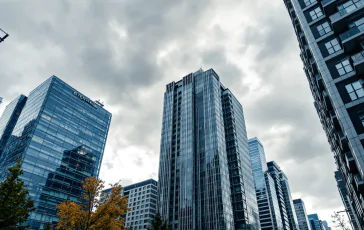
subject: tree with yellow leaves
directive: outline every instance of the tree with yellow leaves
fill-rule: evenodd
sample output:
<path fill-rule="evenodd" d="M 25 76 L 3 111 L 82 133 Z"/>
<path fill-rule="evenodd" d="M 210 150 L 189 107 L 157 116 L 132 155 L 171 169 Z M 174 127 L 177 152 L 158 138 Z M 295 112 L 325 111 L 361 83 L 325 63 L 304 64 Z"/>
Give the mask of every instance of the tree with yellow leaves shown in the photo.
<path fill-rule="evenodd" d="M 117 183 L 112 186 L 111 192 L 101 197 L 101 192 L 104 187 L 104 182 L 101 180 L 94 177 L 84 179 L 82 198 L 79 203 L 73 202 L 68 200 L 61 203 L 57 206 L 59 218 L 57 229 L 68 230 L 75 230 L 73 229 L 82 230 L 122 230 L 126 229 L 124 225 L 124 218 L 121 216 L 128 211 L 127 204 L 127 197 L 121 195 L 123 189 L 121 185 Z"/>

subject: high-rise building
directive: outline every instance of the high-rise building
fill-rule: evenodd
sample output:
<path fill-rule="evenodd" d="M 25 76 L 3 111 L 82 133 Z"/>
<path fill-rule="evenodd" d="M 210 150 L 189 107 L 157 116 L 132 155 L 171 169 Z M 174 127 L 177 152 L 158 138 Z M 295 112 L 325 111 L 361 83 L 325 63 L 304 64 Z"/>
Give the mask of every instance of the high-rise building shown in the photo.
<path fill-rule="evenodd" d="M 278 201 L 282 220 L 284 229 L 298 230 L 299 228 L 297 219 L 293 204 L 292 198 L 287 176 L 284 173 L 280 168 L 276 162 L 272 161 L 267 163 L 268 169 L 274 181 Z"/>
<path fill-rule="evenodd" d="M 98 176 L 102 159 L 111 118 L 111 114 L 103 108 L 55 76 L 52 76 L 30 93 L 13 130 L 5 146 L 0 159 L 0 176 L 3 180 L 7 174 L 7 168 L 16 163 L 17 159 L 21 158 L 24 173 L 21 177 L 30 193 L 30 198 L 34 200 L 36 210 L 30 214 L 27 224 L 31 224 L 28 229 L 43 229 L 47 223 L 53 224 L 59 220 L 56 214 L 56 205 L 68 199 L 72 201 L 78 202 L 82 191 L 82 182 L 86 177 Z M 1 121 L 7 121 L 8 114 L 4 113 Z"/>
<path fill-rule="evenodd" d="M 331 227 L 329 227 L 327 222 L 328 221 L 324 220 L 323 219 L 322 224 L 324 228 L 324 230 L 331 230 Z"/>
<path fill-rule="evenodd" d="M 124 217 L 125 219 L 125 226 L 134 229 L 141 229 L 146 230 L 152 227 L 151 223 L 155 216 L 157 211 L 157 196 L 158 182 L 152 179 L 150 179 L 145 181 L 139 182 L 131 185 L 125 186 L 123 190 L 122 195 L 128 197 L 128 206 L 129 210 Z M 110 189 L 106 189 L 102 191 L 102 195 L 104 196 L 112 190 Z"/>
<path fill-rule="evenodd" d="M 6 107 L 0 119 L 0 158 L 1 160 L 1 155 L 6 143 L 10 137 L 16 124 L 27 99 L 24 95 L 20 95 L 8 105 Z"/>
<path fill-rule="evenodd" d="M 294 199 L 293 202 L 296 213 L 299 226 L 299 229 L 302 230 L 311 230 L 310 224 L 308 220 L 307 213 L 305 207 L 305 205 L 302 199 Z"/>
<path fill-rule="evenodd" d="M 314 104 L 334 155 L 337 166 L 345 183 L 349 199 L 353 206 L 353 213 L 360 229 L 364 228 L 364 177 L 364 90 L 363 85 L 364 63 L 363 39 L 364 29 L 364 0 L 284 0 L 293 24 L 298 40 L 305 72 L 314 98 Z"/>
<path fill-rule="evenodd" d="M 284 172 L 282 170 L 281 175 L 281 182 L 284 195 L 285 203 L 289 221 L 289 225 L 291 230 L 299 230 L 299 226 L 296 213 L 294 206 L 293 201 L 291 194 L 290 185 L 289 187 L 288 179 Z"/>
<path fill-rule="evenodd" d="M 345 183 L 343 180 L 339 171 L 336 171 L 335 174 L 335 179 L 336 179 L 339 192 L 344 204 L 345 210 L 348 216 L 350 224 L 354 230 L 358 229 L 358 225 L 355 219 L 355 215 L 353 213 L 352 205 L 348 196 Z"/>
<path fill-rule="evenodd" d="M 255 188 L 259 211 L 259 217 L 262 230 L 267 229 L 283 230 L 284 228 L 280 211 L 278 198 L 275 186 L 274 180 L 271 174 L 268 170 L 264 149 L 262 144 L 257 137 L 249 139 L 248 143 L 250 156 L 255 184 Z"/>
<path fill-rule="evenodd" d="M 323 230 L 323 226 L 322 223 L 317 214 L 310 214 L 309 216 L 308 214 L 308 218 L 311 228 L 311 230 Z"/>
<path fill-rule="evenodd" d="M 205 71 L 201 70 L 185 76 L 182 80 L 168 84 L 164 96 L 164 104 L 159 173 L 158 191 L 159 195 L 158 201 L 160 215 L 171 225 L 173 230 L 193 229 L 206 230 L 259 229 L 259 221 L 257 205 L 254 189 L 254 183 L 248 149 L 244 116 L 242 107 L 231 91 L 223 86 L 218 75 L 211 69 Z"/>

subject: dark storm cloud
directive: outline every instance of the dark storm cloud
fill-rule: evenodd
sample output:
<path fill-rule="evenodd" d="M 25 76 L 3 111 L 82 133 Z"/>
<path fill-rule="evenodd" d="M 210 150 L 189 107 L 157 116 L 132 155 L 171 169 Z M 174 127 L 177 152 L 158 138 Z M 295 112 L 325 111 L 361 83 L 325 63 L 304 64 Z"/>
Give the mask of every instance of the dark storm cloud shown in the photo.
<path fill-rule="evenodd" d="M 336 189 L 333 174 L 335 168 L 330 150 L 314 108 L 307 81 L 302 69 L 297 42 L 287 13 L 282 1 L 260 0 L 195 0 L 174 1 L 166 0 L 151 1 L 139 0 L 103 1 L 99 0 L 53 1 L 32 0 L 34 1 L 4 0 L 0 3 L 0 26 L 10 34 L 9 40 L 0 45 L 1 78 L 0 93 L 7 102 L 21 93 L 26 94 L 48 77 L 54 74 L 92 98 L 105 100 L 106 108 L 112 110 L 113 118 L 101 173 L 109 182 L 122 179 L 124 185 L 139 180 L 157 176 L 163 97 L 166 84 L 200 68 L 214 68 L 221 78 L 222 83 L 231 90 L 243 105 L 249 136 L 258 136 L 264 143 L 268 160 L 274 160 L 287 172 L 293 192 L 311 200 L 317 212 L 342 205 Z M 255 88 L 245 79 L 253 78 L 260 84 Z M 135 170 L 138 166 L 143 166 L 143 172 Z"/>

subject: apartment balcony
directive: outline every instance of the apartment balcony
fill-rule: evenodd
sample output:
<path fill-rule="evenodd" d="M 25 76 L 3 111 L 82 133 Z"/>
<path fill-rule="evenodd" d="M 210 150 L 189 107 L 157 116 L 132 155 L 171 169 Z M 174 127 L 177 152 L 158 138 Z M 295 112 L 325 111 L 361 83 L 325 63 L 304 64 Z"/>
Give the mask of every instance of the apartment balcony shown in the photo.
<path fill-rule="evenodd" d="M 356 54 L 351 57 L 353 62 L 353 64 L 357 74 L 363 74 L 364 72 L 364 50 L 362 50 L 362 51 Z"/>
<path fill-rule="evenodd" d="M 316 82 L 317 80 L 317 85 L 318 85 L 320 90 L 324 90 L 325 88 L 325 84 L 320 74 L 318 72 L 316 75 L 315 73 Z"/>
<path fill-rule="evenodd" d="M 326 15 L 330 15 L 334 13 L 335 13 L 335 12 L 337 8 L 337 4 L 341 4 L 339 3 L 347 1 L 345 0 L 322 0 L 321 3 L 325 11 Z M 336 4 L 333 4 L 334 3 Z"/>
<path fill-rule="evenodd" d="M 344 46 L 345 51 L 349 52 L 353 52 L 360 44 L 361 40 L 361 36 L 364 35 L 364 24 L 360 26 L 352 28 L 349 30 L 339 35 L 342 42 L 343 48 Z"/>
<path fill-rule="evenodd" d="M 354 173 L 352 172 L 357 172 L 358 170 L 356 165 L 355 160 L 351 152 L 349 151 L 345 153 L 345 158 L 346 164 L 349 170 L 349 172 Z"/>
<path fill-rule="evenodd" d="M 331 120 L 334 126 L 335 130 L 341 130 L 341 127 L 338 119 L 337 118 L 336 114 L 334 110 L 332 110 L 329 112 Z"/>
<path fill-rule="evenodd" d="M 349 147 L 348 142 L 345 135 L 342 131 L 338 131 L 337 134 L 338 132 L 339 140 L 339 144 L 342 151 L 349 151 Z"/>
<path fill-rule="evenodd" d="M 363 10 L 364 8 L 364 0 L 360 0 L 357 4 L 358 5 L 362 4 L 362 5 L 352 10 L 351 8 L 349 11 L 345 9 L 342 10 L 330 16 L 330 19 L 333 27 L 336 32 L 339 32 L 345 29 L 345 27 L 350 20 L 363 14 L 364 14 Z"/>
<path fill-rule="evenodd" d="M 354 183 L 358 190 L 362 193 L 364 192 L 364 179 L 363 181 L 360 175 L 361 174 L 354 174 L 353 179 L 354 179 Z"/>

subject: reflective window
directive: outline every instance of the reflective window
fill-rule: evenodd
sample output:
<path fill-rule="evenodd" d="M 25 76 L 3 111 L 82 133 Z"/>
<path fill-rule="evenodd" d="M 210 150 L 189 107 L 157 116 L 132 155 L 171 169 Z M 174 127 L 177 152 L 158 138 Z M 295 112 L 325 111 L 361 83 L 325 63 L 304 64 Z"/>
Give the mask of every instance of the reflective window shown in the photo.
<path fill-rule="evenodd" d="M 336 69 L 337 69 L 339 74 L 340 74 L 340 76 L 344 75 L 352 71 L 353 71 L 353 69 L 348 59 L 345 59 L 343 60 L 339 63 L 335 65 Z"/>
<path fill-rule="evenodd" d="M 338 38 L 336 38 L 332 40 L 326 43 L 325 42 L 325 47 L 326 47 L 330 55 L 331 54 L 332 54 L 340 50 L 341 50 L 340 44 L 339 43 L 337 39 Z"/>
<path fill-rule="evenodd" d="M 304 0 L 305 5 L 308 6 L 316 2 L 316 0 Z"/>
<path fill-rule="evenodd" d="M 313 10 L 309 13 L 312 19 L 313 20 L 314 20 L 322 16 L 323 15 L 322 11 L 320 7 L 317 7 L 317 8 Z"/>
<path fill-rule="evenodd" d="M 358 99 L 359 98 L 364 97 L 363 80 L 360 79 L 360 80 L 354 82 L 346 85 L 346 89 L 349 94 L 351 99 L 354 100 Z"/>
<path fill-rule="evenodd" d="M 362 6 L 363 5 L 363 1 L 361 0 L 351 0 L 347 2 L 346 2 L 343 4 L 338 6 L 338 10 L 340 11 L 344 11 L 348 13 Z"/>
<path fill-rule="evenodd" d="M 317 26 L 317 29 L 320 35 L 321 36 L 322 36 L 332 31 L 330 26 L 328 22 L 325 22 Z"/>

